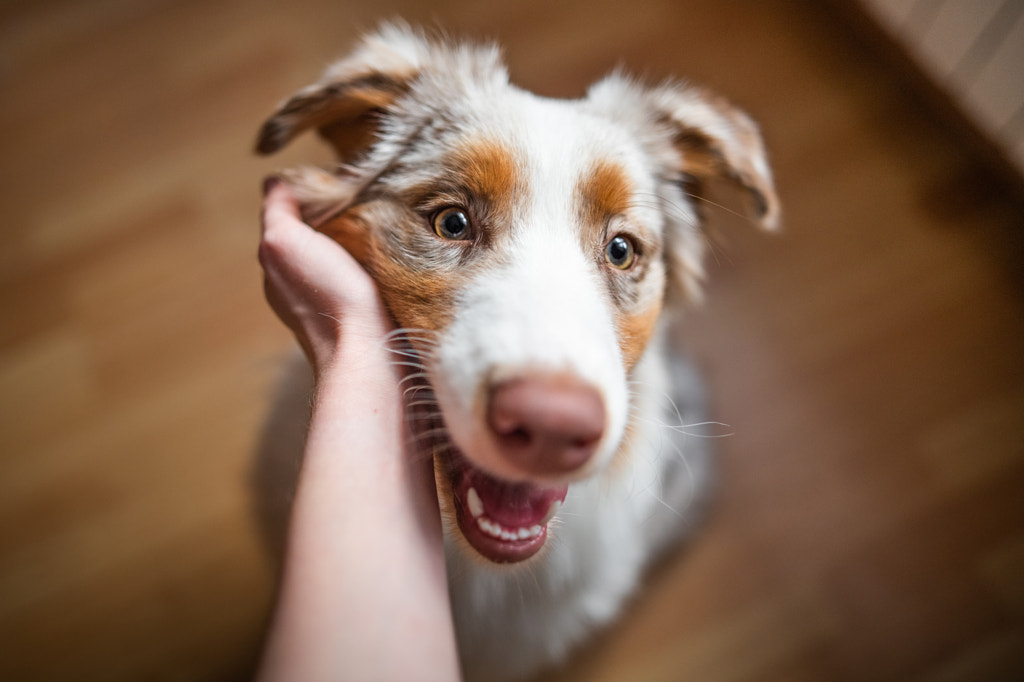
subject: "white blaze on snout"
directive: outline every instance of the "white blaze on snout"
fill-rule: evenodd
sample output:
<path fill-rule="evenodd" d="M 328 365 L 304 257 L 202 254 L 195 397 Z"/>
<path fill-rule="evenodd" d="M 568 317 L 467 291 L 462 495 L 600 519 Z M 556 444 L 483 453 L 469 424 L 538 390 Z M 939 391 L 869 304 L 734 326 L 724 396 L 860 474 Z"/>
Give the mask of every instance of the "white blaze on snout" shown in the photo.
<path fill-rule="evenodd" d="M 526 476 L 498 453 L 487 426 L 486 411 L 490 389 L 502 381 L 539 374 L 568 375 L 594 388 L 604 402 L 606 427 L 593 456 L 573 477 L 581 477 L 606 463 L 616 450 L 623 433 L 627 409 L 625 373 L 604 283 L 593 255 L 585 254 L 569 217 L 563 215 L 558 223 L 535 223 L 515 230 L 500 259 L 501 266 L 478 275 L 463 291 L 451 324 L 444 335 L 431 377 L 452 438 L 471 462 L 496 476 L 521 481 Z"/>

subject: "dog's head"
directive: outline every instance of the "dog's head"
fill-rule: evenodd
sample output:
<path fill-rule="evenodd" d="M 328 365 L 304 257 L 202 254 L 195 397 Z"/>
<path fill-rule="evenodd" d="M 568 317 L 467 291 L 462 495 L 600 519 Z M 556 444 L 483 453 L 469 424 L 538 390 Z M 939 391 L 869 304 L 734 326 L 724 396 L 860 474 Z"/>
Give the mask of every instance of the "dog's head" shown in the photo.
<path fill-rule="evenodd" d="M 759 223 L 774 228 L 779 210 L 760 135 L 748 116 L 703 91 L 675 84 L 649 89 L 617 74 L 597 83 L 582 100 L 545 99 L 512 86 L 496 50 L 429 40 L 405 28 L 391 26 L 366 39 L 353 54 L 328 69 L 321 80 L 285 101 L 260 131 L 258 151 L 271 154 L 311 127 L 332 145 L 343 164 L 333 173 L 307 168 L 289 172 L 307 220 L 345 246 L 373 275 L 388 307 L 420 359 L 445 428 L 438 451 L 442 504 L 457 520 L 463 536 L 483 557 L 503 563 L 527 559 L 545 545 L 548 521 L 566 495 L 567 485 L 604 468 L 624 447 L 630 416 L 629 374 L 643 356 L 663 309 L 699 295 L 704 245 L 696 202 L 707 180 L 728 177 L 750 193 Z"/>

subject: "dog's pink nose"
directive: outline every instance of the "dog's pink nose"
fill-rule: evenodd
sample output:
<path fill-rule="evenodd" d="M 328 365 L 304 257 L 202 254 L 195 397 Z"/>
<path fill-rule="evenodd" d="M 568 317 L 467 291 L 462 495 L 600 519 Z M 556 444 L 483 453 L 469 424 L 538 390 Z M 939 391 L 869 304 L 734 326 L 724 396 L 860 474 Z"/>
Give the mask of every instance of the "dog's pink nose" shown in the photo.
<path fill-rule="evenodd" d="M 487 411 L 487 421 L 502 456 L 525 472 L 537 474 L 564 474 L 580 468 L 593 454 L 605 428 L 605 409 L 601 397 L 594 388 L 575 379 L 561 375 L 534 375 L 498 383 L 492 388 Z"/>

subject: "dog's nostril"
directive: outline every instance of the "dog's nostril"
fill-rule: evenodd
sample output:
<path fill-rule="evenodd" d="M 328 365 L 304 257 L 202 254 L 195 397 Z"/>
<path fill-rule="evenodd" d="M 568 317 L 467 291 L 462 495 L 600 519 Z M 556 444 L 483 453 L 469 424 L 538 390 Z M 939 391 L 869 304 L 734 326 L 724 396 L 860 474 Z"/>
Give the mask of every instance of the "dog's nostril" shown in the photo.
<path fill-rule="evenodd" d="M 516 428 L 507 434 L 507 438 L 523 445 L 528 445 L 531 439 L 530 433 L 523 428 Z"/>
<path fill-rule="evenodd" d="M 545 474 L 566 473 L 581 467 L 593 454 L 605 430 L 605 413 L 603 401 L 594 388 L 573 378 L 562 375 L 534 375 L 498 383 L 490 392 L 487 413 L 488 424 L 501 455 L 527 473 Z"/>

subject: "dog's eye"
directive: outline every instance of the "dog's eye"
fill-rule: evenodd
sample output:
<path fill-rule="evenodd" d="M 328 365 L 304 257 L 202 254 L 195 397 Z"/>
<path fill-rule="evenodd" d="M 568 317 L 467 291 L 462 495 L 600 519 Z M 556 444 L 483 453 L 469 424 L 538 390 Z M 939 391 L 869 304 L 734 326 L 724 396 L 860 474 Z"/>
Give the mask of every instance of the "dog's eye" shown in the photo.
<path fill-rule="evenodd" d="M 614 267 L 621 270 L 628 270 L 633 264 L 635 260 L 635 248 L 632 240 L 623 235 L 617 235 L 609 241 L 605 248 L 605 257 L 608 263 Z"/>
<path fill-rule="evenodd" d="M 450 207 L 441 211 L 435 215 L 432 221 L 434 231 L 439 236 L 445 239 L 452 240 L 463 240 L 469 238 L 470 224 L 468 216 L 462 209 L 454 207 Z"/>

